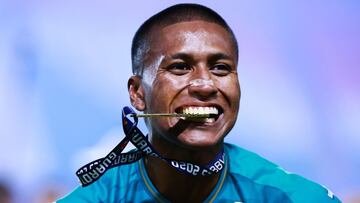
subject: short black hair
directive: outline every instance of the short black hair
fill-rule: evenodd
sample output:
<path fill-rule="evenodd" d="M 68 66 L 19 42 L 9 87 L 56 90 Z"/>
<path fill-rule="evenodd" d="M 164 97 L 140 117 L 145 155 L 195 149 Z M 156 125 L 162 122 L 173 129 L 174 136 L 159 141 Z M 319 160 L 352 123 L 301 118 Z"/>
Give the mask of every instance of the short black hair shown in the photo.
<path fill-rule="evenodd" d="M 191 4 L 187 3 L 185 4 L 177 4 L 167 8 L 156 14 L 151 17 L 142 24 L 137 31 L 134 36 L 132 43 L 131 51 L 132 69 L 134 75 L 142 76 L 144 69 L 144 57 L 150 49 L 148 41 L 149 36 L 153 30 L 154 27 L 163 27 L 181 22 L 200 20 L 218 24 L 228 31 L 236 53 L 236 57 L 238 57 L 238 46 L 236 38 L 232 30 L 221 16 L 217 13 L 211 9 L 202 5 L 196 4 Z"/>

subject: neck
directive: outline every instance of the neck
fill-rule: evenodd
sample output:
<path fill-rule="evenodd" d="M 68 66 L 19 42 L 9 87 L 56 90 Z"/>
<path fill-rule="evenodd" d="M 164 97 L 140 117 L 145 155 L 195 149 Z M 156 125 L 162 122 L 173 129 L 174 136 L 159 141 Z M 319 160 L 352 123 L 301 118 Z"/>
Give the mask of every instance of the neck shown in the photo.
<path fill-rule="evenodd" d="M 220 172 L 210 176 L 192 176 L 181 173 L 165 162 L 158 158 L 152 157 L 145 157 L 145 164 L 149 177 L 154 185 L 160 193 L 172 202 L 203 202 L 208 197 L 218 181 L 220 176 Z M 164 157 L 176 160 L 184 161 L 198 164 L 199 165 L 207 165 L 222 149 L 223 143 L 212 147 L 208 147 L 205 149 L 189 149 L 178 146 L 160 138 L 159 140 L 153 138 L 151 141 L 155 149 Z"/>

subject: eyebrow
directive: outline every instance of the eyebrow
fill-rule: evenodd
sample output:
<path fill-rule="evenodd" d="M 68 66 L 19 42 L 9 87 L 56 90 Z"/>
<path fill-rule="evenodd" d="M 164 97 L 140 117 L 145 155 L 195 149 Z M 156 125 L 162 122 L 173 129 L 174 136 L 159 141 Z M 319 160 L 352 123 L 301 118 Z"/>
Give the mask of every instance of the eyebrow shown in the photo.
<path fill-rule="evenodd" d="M 236 59 L 224 53 L 215 53 L 213 54 L 209 57 L 209 60 L 213 61 L 221 59 L 234 60 Z"/>
<path fill-rule="evenodd" d="M 186 53 L 181 52 L 177 53 L 172 55 L 171 54 L 169 58 L 172 59 L 181 59 L 190 60 L 192 59 L 191 55 Z"/>
<path fill-rule="evenodd" d="M 208 60 L 215 61 L 213 60 L 225 59 L 232 60 L 232 59 L 236 60 L 234 58 L 224 53 L 218 52 L 216 53 L 210 54 L 210 57 L 209 55 Z M 182 52 L 180 52 L 165 58 L 175 59 L 179 59 L 192 60 L 193 58 L 190 54 Z"/>

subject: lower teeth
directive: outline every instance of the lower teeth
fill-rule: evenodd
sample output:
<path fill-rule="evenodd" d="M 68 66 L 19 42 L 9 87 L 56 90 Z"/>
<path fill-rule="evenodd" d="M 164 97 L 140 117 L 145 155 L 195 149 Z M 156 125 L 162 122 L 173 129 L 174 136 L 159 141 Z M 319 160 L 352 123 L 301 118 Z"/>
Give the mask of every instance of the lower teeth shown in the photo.
<path fill-rule="evenodd" d="M 211 123 L 215 122 L 215 118 L 205 118 L 205 122 Z"/>
<path fill-rule="evenodd" d="M 193 118 L 189 117 L 181 117 L 181 119 L 189 121 L 198 122 L 211 123 L 215 122 L 215 118 L 201 118 L 191 117 Z"/>

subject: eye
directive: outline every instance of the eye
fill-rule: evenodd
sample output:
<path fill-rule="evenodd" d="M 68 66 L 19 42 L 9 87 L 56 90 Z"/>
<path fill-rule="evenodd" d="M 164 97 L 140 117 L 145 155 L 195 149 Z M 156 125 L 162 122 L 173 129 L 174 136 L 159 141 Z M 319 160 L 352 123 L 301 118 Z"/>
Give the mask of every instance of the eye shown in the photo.
<path fill-rule="evenodd" d="M 211 72 L 216 75 L 221 76 L 225 76 L 232 72 L 230 71 L 232 70 L 230 65 L 226 64 L 217 64 L 213 65 L 210 69 L 210 73 Z"/>
<path fill-rule="evenodd" d="M 191 70 L 191 66 L 185 63 L 175 63 L 168 66 L 168 71 L 169 71 L 174 74 L 177 75 L 183 75 L 189 73 Z"/>

